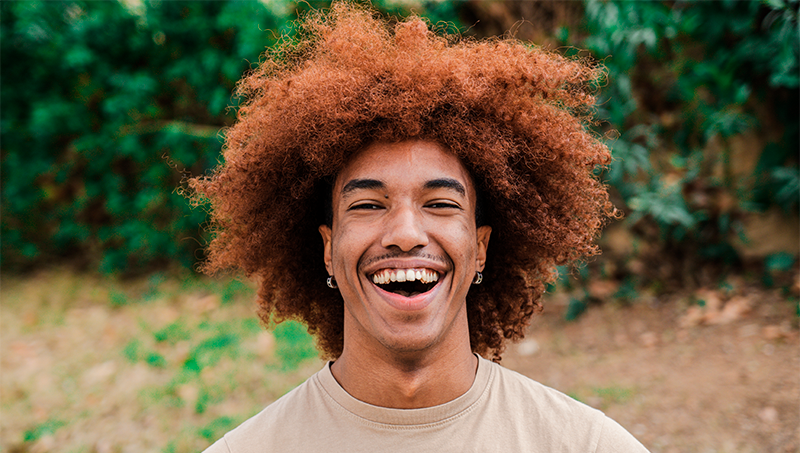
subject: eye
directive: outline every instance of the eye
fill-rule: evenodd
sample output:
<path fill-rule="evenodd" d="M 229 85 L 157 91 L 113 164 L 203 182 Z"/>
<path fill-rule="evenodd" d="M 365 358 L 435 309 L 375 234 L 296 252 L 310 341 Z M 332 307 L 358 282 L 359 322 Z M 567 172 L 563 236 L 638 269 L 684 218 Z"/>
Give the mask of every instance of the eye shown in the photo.
<path fill-rule="evenodd" d="M 428 203 L 425 207 L 437 209 L 462 209 L 459 205 L 453 202 L 443 201 L 436 201 Z"/>
<path fill-rule="evenodd" d="M 374 210 L 385 209 L 381 205 L 373 203 L 367 202 L 363 202 L 365 203 L 359 203 L 352 206 L 348 208 L 348 211 L 357 210 Z"/>

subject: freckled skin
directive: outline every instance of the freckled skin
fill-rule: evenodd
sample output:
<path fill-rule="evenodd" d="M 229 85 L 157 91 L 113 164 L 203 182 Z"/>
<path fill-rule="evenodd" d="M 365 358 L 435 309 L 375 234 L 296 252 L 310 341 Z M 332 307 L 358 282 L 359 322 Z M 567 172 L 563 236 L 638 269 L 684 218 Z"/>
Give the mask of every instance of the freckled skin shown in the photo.
<path fill-rule="evenodd" d="M 473 380 L 477 360 L 470 349 L 466 307 L 466 296 L 476 271 L 483 270 L 491 227 L 475 225 L 475 190 L 470 176 L 457 157 L 436 143 L 416 140 L 397 143 L 376 143 L 359 152 L 338 175 L 332 191 L 333 211 L 332 227 L 320 226 L 324 245 L 324 260 L 328 272 L 336 277 L 345 304 L 343 353 L 332 367 L 334 375 L 348 392 L 365 402 L 388 407 L 424 407 L 444 403 L 466 392 Z M 380 291 L 372 281 L 372 274 L 383 268 L 417 268 L 429 268 L 438 271 L 441 279 L 432 290 L 405 305 L 406 299 Z"/>

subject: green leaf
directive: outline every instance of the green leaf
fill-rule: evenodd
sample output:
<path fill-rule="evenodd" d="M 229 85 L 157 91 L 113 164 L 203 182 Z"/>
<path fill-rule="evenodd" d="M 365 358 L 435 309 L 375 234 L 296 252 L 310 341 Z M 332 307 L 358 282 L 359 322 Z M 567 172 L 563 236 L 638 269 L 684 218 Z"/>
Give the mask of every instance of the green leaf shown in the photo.
<path fill-rule="evenodd" d="M 308 334 L 304 325 L 296 321 L 289 320 L 281 323 L 276 326 L 273 332 L 276 342 L 276 355 L 280 359 L 284 369 L 289 370 L 296 369 L 303 361 L 317 356 L 318 352 L 314 346 L 313 338 Z"/>
<path fill-rule="evenodd" d="M 769 271 L 787 271 L 791 269 L 794 265 L 795 261 L 795 257 L 787 252 L 778 252 L 770 255 L 765 258 L 765 268 Z"/>
<path fill-rule="evenodd" d="M 574 321 L 578 319 L 585 311 L 587 309 L 587 305 L 584 301 L 573 298 L 571 298 L 565 314 L 565 321 Z"/>
<path fill-rule="evenodd" d="M 23 442 L 33 442 L 47 435 L 52 435 L 60 428 L 66 425 L 65 422 L 55 419 L 50 419 L 24 432 L 23 437 Z"/>

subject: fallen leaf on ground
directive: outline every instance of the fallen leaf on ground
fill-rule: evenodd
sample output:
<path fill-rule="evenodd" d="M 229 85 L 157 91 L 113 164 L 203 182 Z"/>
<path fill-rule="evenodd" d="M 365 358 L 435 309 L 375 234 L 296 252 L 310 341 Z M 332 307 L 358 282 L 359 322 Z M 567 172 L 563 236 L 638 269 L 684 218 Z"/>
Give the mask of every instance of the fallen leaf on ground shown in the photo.
<path fill-rule="evenodd" d="M 215 294 L 199 294 L 190 297 L 187 301 L 187 309 L 200 313 L 204 313 L 215 310 L 220 307 L 220 297 Z"/>
<path fill-rule="evenodd" d="M 728 324 L 740 319 L 750 312 L 751 308 L 749 300 L 744 297 L 734 297 L 726 303 L 721 311 L 717 313 L 712 313 L 710 312 L 706 314 L 706 322 L 709 324 Z"/>
<path fill-rule="evenodd" d="M 517 345 L 517 351 L 519 355 L 524 356 L 530 356 L 535 354 L 539 351 L 540 347 L 537 341 L 533 339 L 528 339 L 523 341 Z"/>
<path fill-rule="evenodd" d="M 270 332 L 266 331 L 261 331 L 256 338 L 256 344 L 257 354 L 263 358 L 269 358 L 274 354 L 275 344 L 274 336 Z"/>
<path fill-rule="evenodd" d="M 724 304 L 716 291 L 701 289 L 696 294 L 697 299 L 704 302 L 703 306 L 695 305 L 688 308 L 684 316 L 680 319 L 679 323 L 682 328 L 688 328 L 703 324 L 714 325 L 729 324 L 742 318 L 751 312 L 752 308 L 750 299 L 746 297 L 740 296 L 734 297 Z"/>
<path fill-rule="evenodd" d="M 686 314 L 680 319 L 679 323 L 682 328 L 688 328 L 693 327 L 699 325 L 703 322 L 705 314 L 703 309 L 698 306 L 690 306 L 687 310 Z"/>
<path fill-rule="evenodd" d="M 591 297 L 601 300 L 605 300 L 611 297 L 618 290 L 619 286 L 617 282 L 609 280 L 592 280 L 588 286 L 588 291 Z"/>
<path fill-rule="evenodd" d="M 640 340 L 642 345 L 647 348 L 652 348 L 658 345 L 658 336 L 653 332 L 645 332 L 640 336 Z"/>
<path fill-rule="evenodd" d="M 794 283 L 792 286 L 792 290 L 795 296 L 800 296 L 800 274 L 796 274 Z"/>
<path fill-rule="evenodd" d="M 759 413 L 759 418 L 763 421 L 767 423 L 773 423 L 778 421 L 778 411 L 773 407 L 769 406 L 762 409 Z"/>
<path fill-rule="evenodd" d="M 778 325 L 766 325 L 762 330 L 762 335 L 764 339 L 771 341 L 778 340 L 785 337 L 785 333 L 782 328 Z"/>

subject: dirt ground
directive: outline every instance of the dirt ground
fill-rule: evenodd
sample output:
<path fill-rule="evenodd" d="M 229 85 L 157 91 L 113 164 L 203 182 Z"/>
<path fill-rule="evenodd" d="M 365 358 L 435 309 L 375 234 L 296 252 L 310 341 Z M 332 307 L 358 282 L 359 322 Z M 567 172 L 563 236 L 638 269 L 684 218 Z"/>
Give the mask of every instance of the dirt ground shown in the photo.
<path fill-rule="evenodd" d="M 137 282 L 117 282 L 56 271 L 20 280 L 3 278 L 0 324 L 0 452 L 196 452 L 319 369 L 322 362 L 312 358 L 290 373 L 276 364 L 275 355 L 281 352 L 274 335 L 260 329 L 254 320 L 252 288 L 225 283 L 150 277 Z M 634 434 L 652 453 L 699 452 L 800 452 L 800 338 L 795 304 L 776 291 L 740 286 L 737 291 L 707 290 L 679 296 L 643 296 L 627 305 L 612 301 L 592 306 L 574 322 L 564 321 L 569 297 L 563 294 L 547 296 L 544 312 L 536 317 L 524 342 L 509 346 L 501 363 L 605 412 Z M 206 367 L 199 373 L 187 369 L 189 352 L 196 350 Z"/>
<path fill-rule="evenodd" d="M 736 315 L 700 321 L 693 319 L 685 298 L 654 298 L 625 307 L 614 303 L 591 307 L 575 322 L 564 322 L 565 303 L 551 302 L 535 321 L 526 340 L 511 347 L 502 364 L 602 410 L 629 430 L 652 452 L 800 452 L 800 351 L 793 305 L 774 292 L 749 290 L 746 297 L 749 307 Z M 731 298 L 726 305 L 742 299 Z"/>

